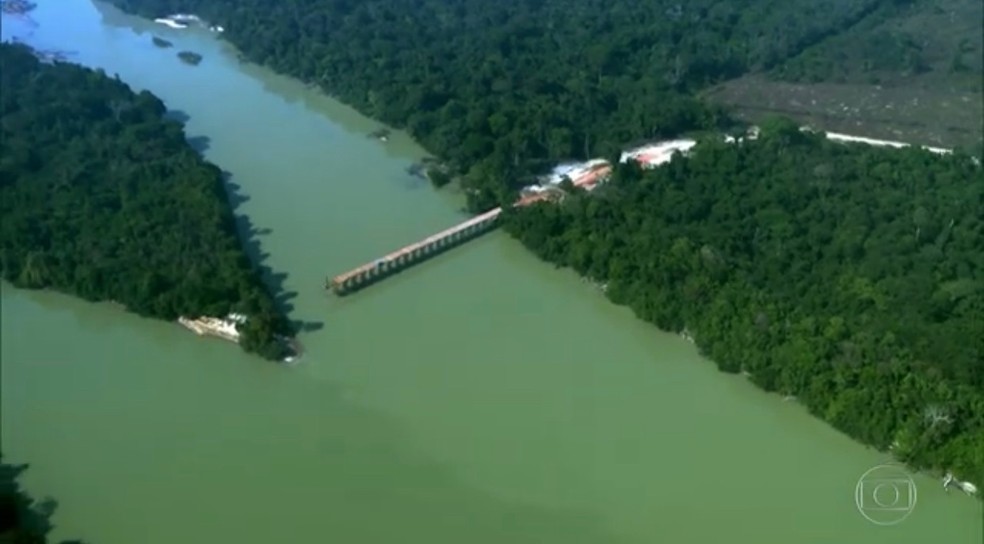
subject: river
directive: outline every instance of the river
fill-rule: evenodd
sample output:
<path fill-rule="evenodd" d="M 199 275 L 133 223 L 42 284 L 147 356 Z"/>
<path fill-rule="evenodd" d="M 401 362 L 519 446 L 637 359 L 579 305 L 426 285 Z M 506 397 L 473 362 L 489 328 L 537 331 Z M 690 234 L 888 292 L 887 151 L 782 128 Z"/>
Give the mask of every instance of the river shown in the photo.
<path fill-rule="evenodd" d="M 543 264 L 499 231 L 342 300 L 322 290 L 324 279 L 461 220 L 460 194 L 434 191 L 405 172 L 424 152 L 399 133 L 383 144 L 365 136 L 379 125 L 289 79 L 238 62 L 231 50 L 205 31 L 171 30 L 86 0 L 38 0 L 34 26 L 4 16 L 3 37 L 15 36 L 39 48 L 69 51 L 70 60 L 105 69 L 138 89 L 149 89 L 186 117 L 188 134 L 239 188 L 237 214 L 250 218 L 264 261 L 291 297 L 294 318 L 318 324 L 299 338 L 307 350 L 300 365 L 287 369 L 251 357 L 223 341 L 198 338 L 178 326 L 127 315 L 108 305 L 83 303 L 62 295 L 2 288 L 2 441 L 8 461 L 32 464 L 23 481 L 32 494 L 56 498 L 55 537 L 80 537 L 94 544 L 326 542 L 454 544 L 845 543 L 981 544 L 981 503 L 941 489 L 938 479 L 917 475 L 918 502 L 908 519 L 887 527 L 865 520 L 855 504 L 855 485 L 864 471 L 888 460 L 809 416 L 795 404 L 761 392 L 741 378 L 720 374 L 685 341 L 644 324 L 568 272 Z M 184 48 L 203 54 L 201 65 L 188 66 L 175 57 Z M 151 33 L 174 41 L 175 48 L 160 49 L 151 44 Z"/>

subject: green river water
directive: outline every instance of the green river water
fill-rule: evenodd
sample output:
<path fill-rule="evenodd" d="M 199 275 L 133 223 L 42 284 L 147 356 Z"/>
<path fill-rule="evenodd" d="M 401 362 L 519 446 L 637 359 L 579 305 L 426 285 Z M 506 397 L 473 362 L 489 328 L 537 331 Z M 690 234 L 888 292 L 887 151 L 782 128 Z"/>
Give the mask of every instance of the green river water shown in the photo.
<path fill-rule="evenodd" d="M 138 89 L 148 89 L 188 116 L 187 134 L 207 144 L 206 156 L 229 173 L 246 200 L 236 210 L 262 232 L 256 241 L 292 298 L 294 318 L 324 325 L 299 337 L 307 351 L 300 364 L 288 369 L 257 360 L 224 341 L 198 338 L 175 324 L 150 321 L 55 294 L 2 289 L 2 448 L 9 461 L 32 464 L 23 481 L 31 494 L 56 498 L 55 537 L 82 537 L 93 544 L 238 543 L 566 544 L 787 543 L 981 544 L 981 503 L 941 489 L 938 479 L 917 475 L 918 502 L 908 518 L 890 527 L 873 524 L 857 511 L 854 488 L 862 472 L 889 459 L 851 441 L 782 399 L 761 392 L 739 377 L 721 375 L 686 342 L 641 322 L 571 274 L 540 262 L 499 231 L 342 300 L 322 290 L 324 275 L 338 273 L 463 219 L 458 194 L 436 191 L 404 172 L 424 152 L 399 133 L 384 144 L 365 136 L 379 125 L 291 80 L 239 63 L 234 53 L 204 30 L 171 30 L 86 0 L 38 0 L 34 26 L 5 15 L 2 33 L 41 48 L 70 51 L 70 60 L 105 69 Z M 182 48 L 200 52 L 205 60 L 193 68 L 175 57 Z M 176 43 L 170 50 L 152 46 L 151 31 Z"/>

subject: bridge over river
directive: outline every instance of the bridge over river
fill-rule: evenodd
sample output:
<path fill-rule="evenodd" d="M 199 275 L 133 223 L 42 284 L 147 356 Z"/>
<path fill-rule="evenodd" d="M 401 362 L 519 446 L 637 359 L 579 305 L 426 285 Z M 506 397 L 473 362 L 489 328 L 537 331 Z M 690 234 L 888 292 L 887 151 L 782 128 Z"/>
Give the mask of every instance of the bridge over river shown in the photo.
<path fill-rule="evenodd" d="M 395 273 L 420 263 L 442 252 L 459 245 L 491 230 L 497 225 L 503 208 L 498 207 L 414 243 L 405 246 L 374 260 L 327 280 L 326 288 L 340 295 L 345 295 L 366 287 Z M 574 185 L 591 191 L 611 173 L 611 166 L 607 163 L 600 163 L 571 180 Z M 545 191 L 523 197 L 511 206 L 518 207 L 549 199 L 553 193 Z"/>
<path fill-rule="evenodd" d="M 326 283 L 326 288 L 340 295 L 348 294 L 368 286 L 386 277 L 424 261 L 446 250 L 472 239 L 493 229 L 497 224 L 503 208 L 499 207 L 472 218 L 452 227 L 406 246 L 330 279 Z M 622 161 L 632 159 L 640 162 L 648 168 L 667 162 L 678 152 L 685 152 L 696 144 L 694 140 L 682 139 L 662 142 L 645 146 L 623 153 Z M 609 176 L 612 166 L 606 161 L 597 159 L 567 173 L 574 185 L 590 191 Z M 877 146 L 908 147 L 907 143 L 873 139 L 835 133 L 825 133 L 830 140 L 846 143 L 859 143 Z M 551 191 L 543 191 L 520 199 L 511 206 L 525 206 L 551 197 Z M 951 153 L 948 149 L 925 147 L 929 151 L 939 154 Z M 753 128 L 748 137 L 757 138 L 757 130 Z M 801 130 L 808 131 L 813 129 L 804 126 Z M 735 141 L 732 137 L 727 141 Z"/>

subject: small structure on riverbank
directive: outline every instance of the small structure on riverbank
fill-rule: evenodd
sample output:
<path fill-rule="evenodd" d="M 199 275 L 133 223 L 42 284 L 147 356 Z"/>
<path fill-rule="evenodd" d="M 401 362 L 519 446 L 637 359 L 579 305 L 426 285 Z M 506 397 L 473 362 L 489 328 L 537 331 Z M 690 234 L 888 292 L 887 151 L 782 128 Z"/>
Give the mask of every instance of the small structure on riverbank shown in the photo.
<path fill-rule="evenodd" d="M 901 142 L 886 140 L 875 139 L 832 132 L 826 132 L 826 137 L 831 140 L 846 143 L 861 143 L 881 147 L 905 148 L 911 146 L 911 144 Z M 926 146 L 917 146 L 939 155 L 945 155 L 953 152 L 949 149 Z M 804 131 L 814 132 L 814 129 L 807 127 L 802 127 Z"/>
<path fill-rule="evenodd" d="M 341 295 L 345 295 L 360 289 L 483 234 L 495 227 L 503 208 L 497 207 L 410 245 L 405 246 L 382 257 L 332 278 L 326 278 L 325 288 Z M 567 178 L 574 186 L 591 191 L 611 173 L 611 166 L 604 160 L 586 162 L 586 168 L 573 170 L 577 178 Z M 522 197 L 511 206 L 520 207 L 564 195 L 565 191 L 556 184 L 550 184 L 540 190 Z"/>
<path fill-rule="evenodd" d="M 213 336 L 238 343 L 240 339 L 240 333 L 237 326 L 244 324 L 247 319 L 244 314 L 230 313 L 224 318 L 220 318 L 205 316 L 192 319 L 183 316 L 179 317 L 178 322 L 190 330 L 200 335 L 204 335 Z"/>
<path fill-rule="evenodd" d="M 224 32 L 224 28 L 219 25 L 207 25 L 199 16 L 192 14 L 180 14 L 180 13 L 154 19 L 155 23 L 164 25 L 174 29 L 185 29 L 192 25 L 196 25 L 214 32 Z"/>
<path fill-rule="evenodd" d="M 950 487 L 956 487 L 968 495 L 976 495 L 978 490 L 975 484 L 965 481 L 959 481 L 952 473 L 947 472 L 943 480 L 943 486 L 945 490 L 949 490 Z"/>
<path fill-rule="evenodd" d="M 565 179 L 572 180 L 579 179 L 596 169 L 609 163 L 603 159 L 597 158 L 583 162 L 571 162 L 563 163 L 557 166 L 548 174 L 540 178 L 539 182 L 541 186 L 560 185 Z"/>
<path fill-rule="evenodd" d="M 176 14 L 168 16 L 154 19 L 154 23 L 162 24 L 171 28 L 178 29 L 188 28 L 192 24 L 202 24 L 201 20 L 198 16 L 191 14 Z"/>
<path fill-rule="evenodd" d="M 644 168 L 654 168 L 670 161 L 676 153 L 685 154 L 696 145 L 696 141 L 689 139 L 679 139 L 649 144 L 621 153 L 620 162 L 623 163 L 632 160 L 638 163 Z"/>
<path fill-rule="evenodd" d="M 456 226 L 404 247 L 385 256 L 327 280 L 326 288 L 340 295 L 351 293 L 488 231 L 495 227 L 499 215 L 504 208 L 499 207 L 472 218 Z M 612 166 L 604 159 L 598 158 L 582 162 L 569 162 L 558 165 L 548 174 L 539 178 L 536 183 L 522 188 L 520 192 L 521 199 L 512 206 L 525 206 L 535 202 L 562 200 L 571 187 L 591 191 L 610 177 Z M 631 149 L 621 154 L 619 163 L 635 162 L 646 168 L 656 168 L 669 162 L 678 154 L 687 156 L 697 144 L 695 139 L 681 138 L 667 141 L 654 142 Z M 759 136 L 759 127 L 751 127 L 742 137 L 725 136 L 724 141 L 737 145 L 746 140 L 756 140 Z M 873 141 L 856 137 L 827 133 L 827 137 L 834 141 L 863 142 L 879 145 Z M 436 186 L 443 185 L 430 174 L 433 170 L 429 169 L 428 174 Z M 883 145 L 895 145 L 891 142 Z"/>
<path fill-rule="evenodd" d="M 154 20 L 155 23 L 162 24 L 171 28 L 178 29 L 182 29 L 187 28 L 188 25 L 180 23 L 168 18 L 158 18 Z"/>
<path fill-rule="evenodd" d="M 205 316 L 194 318 L 181 316 L 177 319 L 179 324 L 201 336 L 212 336 L 238 344 L 241 339 L 239 327 L 245 324 L 249 318 L 245 315 L 238 313 L 230 313 L 224 318 Z M 289 348 L 290 355 L 284 358 L 282 362 L 287 364 L 294 363 L 299 359 L 302 353 L 302 347 L 296 339 L 278 335 L 277 339 Z"/>
<path fill-rule="evenodd" d="M 368 137 L 376 139 L 382 142 L 387 142 L 391 134 L 390 130 L 386 128 L 381 128 L 370 133 L 369 133 Z"/>
<path fill-rule="evenodd" d="M 406 169 L 407 173 L 422 180 L 429 181 L 437 188 L 443 187 L 452 181 L 452 172 L 449 166 L 440 162 L 436 159 L 432 157 L 425 157 L 418 162 L 411 165 Z"/>

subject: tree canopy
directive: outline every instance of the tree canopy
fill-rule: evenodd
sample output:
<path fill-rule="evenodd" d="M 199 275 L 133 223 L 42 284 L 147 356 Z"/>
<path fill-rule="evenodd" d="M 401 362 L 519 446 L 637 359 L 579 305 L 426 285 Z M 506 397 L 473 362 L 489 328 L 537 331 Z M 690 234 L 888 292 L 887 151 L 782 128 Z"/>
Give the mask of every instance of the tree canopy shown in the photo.
<path fill-rule="evenodd" d="M 923 76 L 932 76 L 924 83 L 972 90 L 980 96 L 984 71 L 984 39 L 981 34 L 981 20 L 984 15 L 984 4 L 959 0 L 900 0 L 892 2 L 883 2 L 866 17 L 850 28 L 807 48 L 795 57 L 773 68 L 773 75 L 785 81 L 804 82 L 829 82 L 892 85 L 918 85 Z"/>
<path fill-rule="evenodd" d="M 679 157 L 659 168 L 646 172 L 633 164 L 617 166 L 610 182 L 592 194 L 576 193 L 559 205 L 541 204 L 505 213 L 505 228 L 539 256 L 601 282 L 612 301 L 630 306 L 639 317 L 670 331 L 687 331 L 701 350 L 725 372 L 744 372 L 763 389 L 797 397 L 810 411 L 856 439 L 889 450 L 918 467 L 951 469 L 974 482 L 984 482 L 984 252 L 984 176 L 978 161 L 967 155 L 938 156 L 919 148 L 891 149 L 833 143 L 819 134 L 805 133 L 786 120 L 763 127 L 761 138 L 731 145 L 713 137 L 699 143 L 689 158 Z"/>
<path fill-rule="evenodd" d="M 719 109 L 693 97 L 693 90 L 751 71 L 766 71 L 872 14 L 879 6 L 900 0 L 814 0 L 806 3 L 783 0 L 654 0 L 646 2 L 631 0 L 300 0 L 113 0 L 119 7 L 151 17 L 189 10 L 225 28 L 223 36 L 237 46 L 246 58 L 318 86 L 325 92 L 388 124 L 404 128 L 461 176 L 473 209 L 479 210 L 512 200 L 514 190 L 527 183 L 528 176 L 561 160 L 611 156 L 627 142 L 717 127 L 728 120 Z"/>
<path fill-rule="evenodd" d="M 918 467 L 949 467 L 976 481 L 984 481 L 984 306 L 981 167 L 963 153 L 941 158 L 919 149 L 893 150 L 835 144 L 778 121 L 758 140 L 732 146 L 709 138 L 692 157 L 651 172 L 623 166 L 598 196 L 575 195 L 561 206 L 543 205 L 505 214 L 506 228 L 540 256 L 607 283 L 609 296 L 667 330 L 690 330 L 700 348 L 725 371 L 745 371 L 763 388 L 797 396 L 811 411 L 859 440 L 893 451 Z M 562 160 L 612 156 L 630 142 L 730 126 L 727 113 L 696 97 L 699 89 L 752 72 L 795 81 L 849 80 L 876 71 L 920 72 L 928 62 L 905 32 L 882 32 L 897 18 L 936 9 L 929 0 L 697 0 L 685 3 L 674 0 L 415 0 L 111 0 L 124 9 L 151 17 L 189 10 L 226 29 L 225 35 L 247 59 L 300 79 L 390 125 L 405 128 L 460 178 L 474 210 L 506 202 L 534 174 Z M 969 63 L 974 45 L 960 42 L 955 66 Z M 879 56 L 867 64 L 856 53 L 861 42 Z M 865 28 L 881 32 L 868 41 Z"/>
<path fill-rule="evenodd" d="M 234 310 L 250 316 L 241 341 L 242 348 L 272 359 L 281 359 L 288 349 L 276 335 L 291 335 L 290 323 L 279 311 L 245 252 L 227 196 L 221 170 L 201 158 L 187 142 L 181 123 L 164 118 L 165 105 L 148 91 L 134 93 L 127 85 L 102 73 L 68 63 L 42 63 L 28 47 L 0 43 L 1 93 L 0 98 L 0 214 L 0 270 L 4 279 L 21 288 L 51 288 L 94 301 L 112 300 L 139 314 L 171 320 L 181 316 L 223 316 Z"/>

